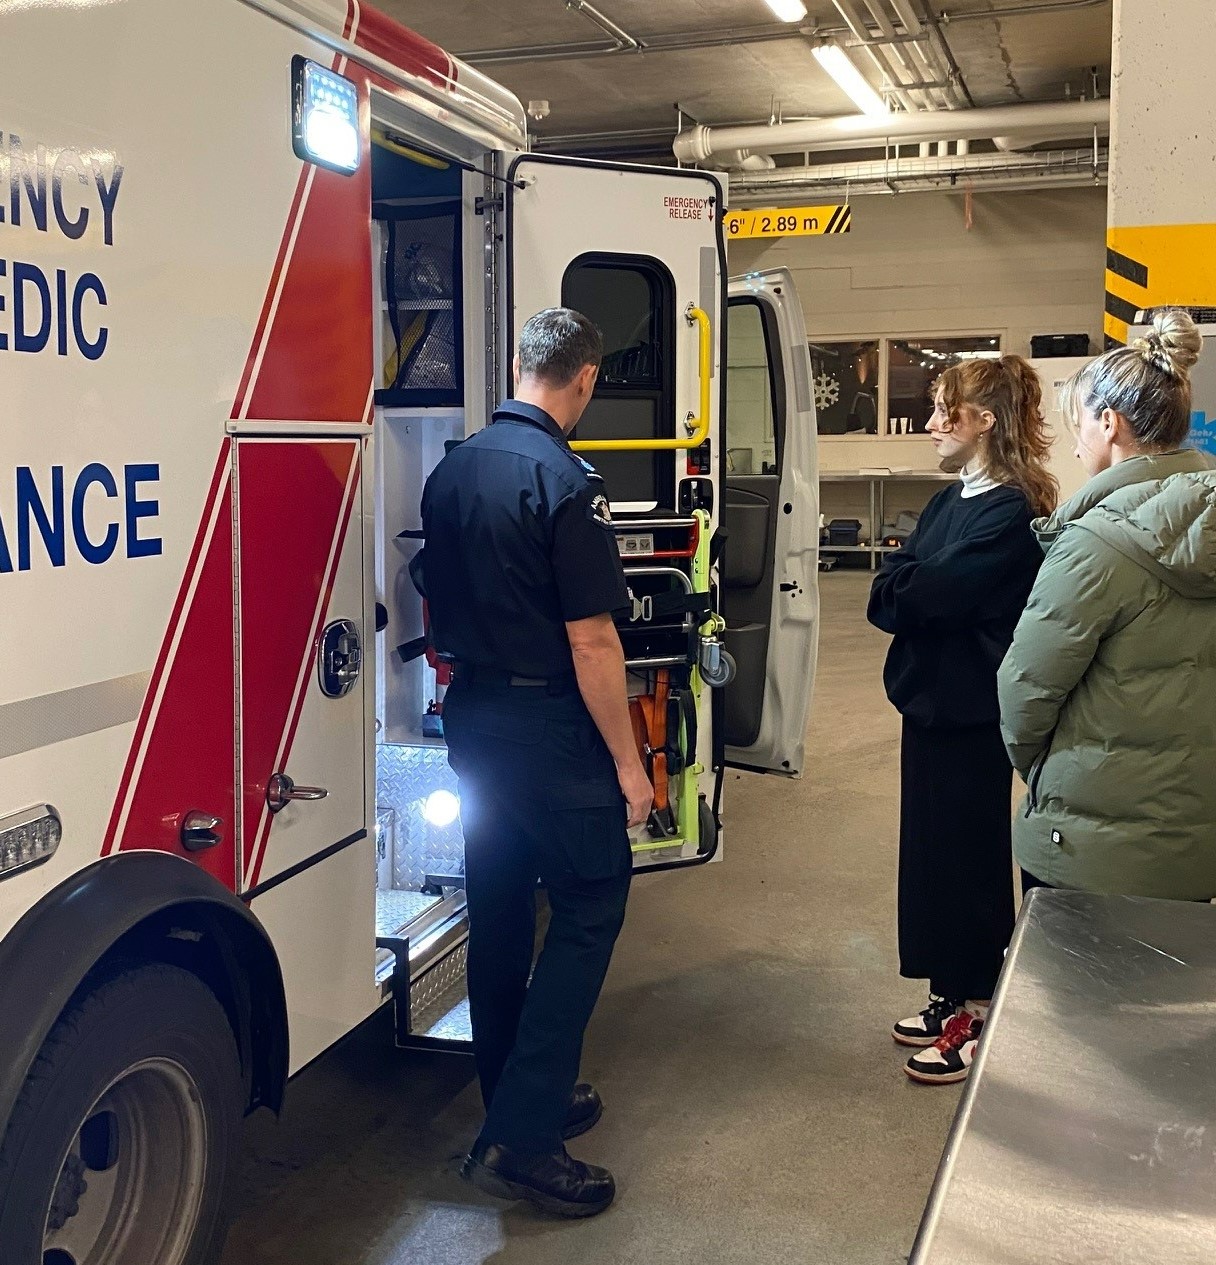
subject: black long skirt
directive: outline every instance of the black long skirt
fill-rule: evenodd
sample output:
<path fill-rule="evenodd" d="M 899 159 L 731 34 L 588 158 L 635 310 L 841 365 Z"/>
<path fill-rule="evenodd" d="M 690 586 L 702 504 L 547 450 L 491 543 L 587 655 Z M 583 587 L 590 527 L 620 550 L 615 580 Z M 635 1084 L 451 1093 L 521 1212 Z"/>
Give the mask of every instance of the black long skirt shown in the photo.
<path fill-rule="evenodd" d="M 1011 825 L 1012 769 L 997 725 L 960 729 L 925 729 L 904 720 L 901 755 L 901 815 L 899 873 L 899 944 L 901 976 L 928 980 L 932 992 L 951 999 L 984 999 L 991 998 L 1014 925 Z"/>

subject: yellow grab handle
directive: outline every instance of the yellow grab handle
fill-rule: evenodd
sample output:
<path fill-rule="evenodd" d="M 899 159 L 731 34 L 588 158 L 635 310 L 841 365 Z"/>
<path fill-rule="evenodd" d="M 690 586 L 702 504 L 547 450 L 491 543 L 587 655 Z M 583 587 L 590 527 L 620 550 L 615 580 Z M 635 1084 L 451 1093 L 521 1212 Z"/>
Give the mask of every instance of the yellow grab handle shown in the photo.
<path fill-rule="evenodd" d="M 713 357 L 711 320 L 706 312 L 690 303 L 685 311 L 685 318 L 690 325 L 699 325 L 699 415 L 689 413 L 685 421 L 686 438 L 657 439 L 613 439 L 573 441 L 570 445 L 573 450 L 590 451 L 656 451 L 693 449 L 701 445 L 709 434 Z"/>

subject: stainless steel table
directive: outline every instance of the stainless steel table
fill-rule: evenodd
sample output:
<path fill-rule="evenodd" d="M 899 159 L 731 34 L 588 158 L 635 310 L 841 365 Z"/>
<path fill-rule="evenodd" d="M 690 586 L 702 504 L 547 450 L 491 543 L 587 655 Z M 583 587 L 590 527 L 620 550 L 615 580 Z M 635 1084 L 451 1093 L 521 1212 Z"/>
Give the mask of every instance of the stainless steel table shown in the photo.
<path fill-rule="evenodd" d="M 1035 890 L 1022 911 L 984 1040 L 953 1126 L 909 1265 L 1209 1265 L 1216 1260 L 1216 908 L 1209 905 Z"/>
<path fill-rule="evenodd" d="M 875 473 L 844 471 L 820 471 L 820 483 L 868 483 L 870 524 L 870 541 L 869 545 L 845 546 L 824 546 L 823 551 L 833 553 L 866 553 L 870 555 L 870 569 L 876 571 L 879 557 L 895 549 L 880 544 L 881 533 L 885 518 L 885 493 L 887 485 L 893 483 L 944 483 L 956 481 L 958 476 L 937 471 L 910 470 Z"/>

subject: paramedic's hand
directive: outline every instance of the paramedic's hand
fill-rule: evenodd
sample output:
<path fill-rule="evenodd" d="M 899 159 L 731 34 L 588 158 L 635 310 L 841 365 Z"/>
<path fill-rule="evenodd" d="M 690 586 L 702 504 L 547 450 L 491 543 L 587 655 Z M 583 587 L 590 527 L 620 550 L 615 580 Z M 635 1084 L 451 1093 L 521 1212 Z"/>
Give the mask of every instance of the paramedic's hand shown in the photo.
<path fill-rule="evenodd" d="M 627 802 L 627 822 L 629 829 L 647 820 L 653 804 L 654 793 L 653 788 L 640 761 L 636 760 L 622 768 L 618 765 L 618 778 L 622 792 Z"/>

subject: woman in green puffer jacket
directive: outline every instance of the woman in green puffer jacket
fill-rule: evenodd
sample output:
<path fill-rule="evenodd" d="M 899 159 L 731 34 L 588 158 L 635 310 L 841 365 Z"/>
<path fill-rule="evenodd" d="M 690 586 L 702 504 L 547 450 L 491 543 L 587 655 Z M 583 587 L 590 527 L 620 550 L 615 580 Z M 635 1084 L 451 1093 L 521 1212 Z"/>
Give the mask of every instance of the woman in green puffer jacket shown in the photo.
<path fill-rule="evenodd" d="M 1191 422 L 1190 370 L 1203 344 L 1197 329 L 1183 312 L 1159 313 L 1147 338 L 1099 357 L 1076 374 L 1065 389 L 1065 414 L 1076 422 L 1079 457 L 1092 477 L 1079 493 L 1052 515 L 1033 524 L 1047 555 L 998 677 L 1003 736 L 1015 766 L 1028 784 L 1028 795 L 1014 822 L 1014 851 L 1026 888 L 1042 885 L 1118 894 L 1197 900 L 1216 897 L 1216 474 L 1206 456 L 1183 447 Z"/>

